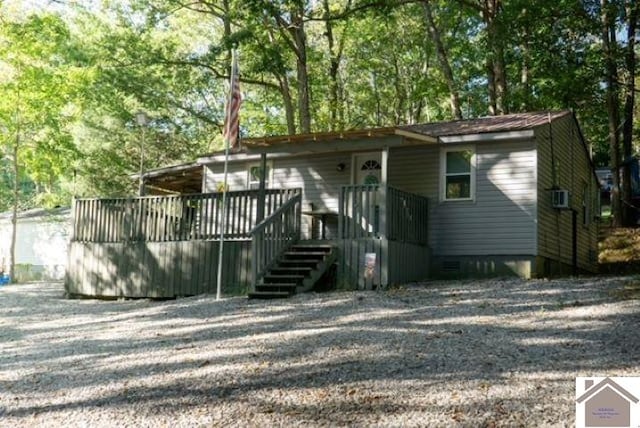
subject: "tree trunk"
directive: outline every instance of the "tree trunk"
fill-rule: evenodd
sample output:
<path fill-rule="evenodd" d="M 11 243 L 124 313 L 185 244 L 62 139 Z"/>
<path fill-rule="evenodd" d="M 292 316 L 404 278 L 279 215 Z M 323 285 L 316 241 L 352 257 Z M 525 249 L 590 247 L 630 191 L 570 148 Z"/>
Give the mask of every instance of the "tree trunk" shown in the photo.
<path fill-rule="evenodd" d="M 275 72 L 275 76 L 278 82 L 278 87 L 283 100 L 283 104 L 285 109 L 285 114 L 287 125 L 287 130 L 289 135 L 295 135 L 296 131 L 295 112 L 293 100 L 291 94 L 289 82 L 286 72 L 282 72 L 282 74 Z M 275 37 L 271 28 L 265 23 L 265 26 L 268 30 L 269 40 L 272 44 L 275 43 Z"/>
<path fill-rule="evenodd" d="M 522 97 L 520 105 L 521 111 L 529 111 L 531 107 L 530 67 L 530 47 L 531 39 L 529 26 L 527 23 L 523 29 L 521 46 L 522 54 L 522 62 L 520 76 L 520 82 L 522 89 Z M 527 10 L 524 10 L 523 13 L 528 15 Z M 529 22 L 526 19 L 525 22 Z"/>
<path fill-rule="evenodd" d="M 625 5 L 625 9 L 627 20 L 627 43 L 625 55 L 625 63 L 627 79 L 625 87 L 625 99 L 623 116 L 622 135 L 623 169 L 623 192 L 622 199 L 630 203 L 622 206 L 622 223 L 626 226 L 634 226 L 636 222 L 636 209 L 631 205 L 632 197 L 632 182 L 630 162 L 637 162 L 632 157 L 633 128 L 634 120 L 635 92 L 635 41 L 638 18 L 640 7 L 638 1 L 627 1 Z"/>
<path fill-rule="evenodd" d="M 482 0 L 478 1 L 462 0 L 458 0 L 462 5 L 474 9 L 480 13 L 486 28 L 486 48 L 487 54 L 485 62 L 485 67 L 487 74 L 487 82 L 489 109 L 490 115 L 499 115 L 508 113 L 507 75 L 504 54 L 504 43 L 500 26 L 501 0 Z"/>
<path fill-rule="evenodd" d="M 289 29 L 295 43 L 297 60 L 296 63 L 298 90 L 298 115 L 301 133 L 311 133 L 310 97 L 309 92 L 309 77 L 307 67 L 307 56 L 306 37 L 303 18 L 304 8 L 303 4 L 299 4 L 296 9 L 292 11 L 292 24 Z"/>
<path fill-rule="evenodd" d="M 295 111 L 288 81 L 286 75 L 284 76 L 277 76 L 279 84 L 280 91 L 282 96 L 285 109 L 285 113 L 287 124 L 287 128 L 289 135 L 296 134 Z"/>
<path fill-rule="evenodd" d="M 435 23 L 431 6 L 430 0 L 424 0 L 423 4 L 428 28 L 432 40 L 435 46 L 438 60 L 440 64 L 440 68 L 442 72 L 449 90 L 451 111 L 452 115 L 455 119 L 462 119 L 462 115 L 458 88 L 454 78 L 452 69 L 449 61 L 447 52 L 442 41 L 442 38 L 439 30 Z"/>
<path fill-rule="evenodd" d="M 609 142 L 612 177 L 611 205 L 612 205 L 613 226 L 620 226 L 622 223 L 621 212 L 621 194 L 619 174 L 621 165 L 620 158 L 619 115 L 618 92 L 617 84 L 618 78 L 617 68 L 612 45 L 615 44 L 615 32 L 614 19 L 612 19 L 608 0 L 601 0 L 601 13 L 602 35 L 603 52 L 606 69 L 606 81 L 607 85 L 606 96 L 606 100 L 608 115 Z"/>
<path fill-rule="evenodd" d="M 223 0 L 223 9 L 224 17 L 223 21 L 224 33 L 224 37 L 228 40 L 231 35 L 231 20 L 229 16 L 230 14 L 230 9 L 229 0 Z M 227 63 L 230 64 L 231 62 L 231 57 L 232 53 L 230 48 L 228 51 L 228 59 Z"/>
<path fill-rule="evenodd" d="M 329 130 L 344 129 L 345 125 L 343 100 L 344 90 L 339 78 L 339 70 L 343 54 L 346 31 L 346 23 L 341 35 L 339 35 L 336 47 L 336 38 L 334 34 L 333 20 L 331 18 L 329 0 L 323 0 L 323 4 L 325 21 L 325 35 L 328 43 L 330 59 L 329 74 L 329 115 L 330 121 L 329 126 Z M 347 0 L 345 10 L 349 10 L 353 0 Z"/>
<path fill-rule="evenodd" d="M 330 58 L 329 71 L 329 126 L 329 131 L 335 131 L 338 113 L 338 75 L 340 60 L 340 56 L 335 51 L 335 43 L 332 20 L 330 19 L 330 9 L 328 0 L 323 0 L 323 4 L 325 21 L 325 34 L 327 41 Z"/>
<path fill-rule="evenodd" d="M 504 50 L 502 46 L 502 42 L 498 40 L 498 44 L 495 48 L 496 50 L 493 64 L 494 68 L 496 99 L 496 110 L 499 115 L 507 114 L 509 111 L 507 100 L 508 96 L 507 91 L 507 87 L 506 70 L 504 58 Z"/>
<path fill-rule="evenodd" d="M 494 69 L 492 60 L 489 58 L 487 58 L 485 65 L 487 73 L 487 79 L 488 99 L 489 103 L 488 107 L 489 111 L 489 114 L 493 116 L 498 114 L 497 107 L 497 100 L 495 78 Z"/>
<path fill-rule="evenodd" d="M 378 87 L 377 76 L 375 72 L 376 71 L 372 71 L 371 78 L 371 84 L 374 95 L 375 103 L 376 108 L 375 109 L 376 114 L 375 121 L 376 126 L 378 127 L 382 126 L 381 100 Z"/>
<path fill-rule="evenodd" d="M 394 124 L 397 125 L 404 123 L 405 106 L 407 99 L 406 92 L 402 81 L 398 58 L 394 52 L 393 56 L 394 76 L 395 102 L 394 109 Z"/>
<path fill-rule="evenodd" d="M 486 26 L 487 38 L 487 58 L 486 65 L 488 76 L 489 104 L 489 110 L 492 115 L 499 115 L 508 113 L 507 100 L 507 91 L 506 70 L 504 58 L 504 50 L 502 38 L 499 30 L 499 16 L 501 5 L 501 0 L 486 0 L 481 10 L 482 16 Z"/>

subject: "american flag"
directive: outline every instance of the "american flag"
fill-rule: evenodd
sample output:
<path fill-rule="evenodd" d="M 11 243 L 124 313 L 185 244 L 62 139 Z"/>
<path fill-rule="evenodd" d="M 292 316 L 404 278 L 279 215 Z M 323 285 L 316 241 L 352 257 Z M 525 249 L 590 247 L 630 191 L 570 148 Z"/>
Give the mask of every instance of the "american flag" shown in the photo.
<path fill-rule="evenodd" d="M 238 147 L 239 142 L 239 112 L 242 99 L 240 91 L 238 66 L 236 53 L 234 50 L 233 55 L 232 66 L 230 80 L 230 89 L 229 98 L 227 102 L 224 126 L 223 135 L 226 143 L 232 148 Z"/>

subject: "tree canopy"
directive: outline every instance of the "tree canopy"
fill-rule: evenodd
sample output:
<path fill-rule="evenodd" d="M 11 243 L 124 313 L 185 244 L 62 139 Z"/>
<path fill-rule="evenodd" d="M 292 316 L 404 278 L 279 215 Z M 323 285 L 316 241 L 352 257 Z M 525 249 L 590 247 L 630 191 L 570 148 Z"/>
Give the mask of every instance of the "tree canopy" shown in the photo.
<path fill-rule="evenodd" d="M 637 150 L 635 69 L 638 5 L 631 0 L 452 0 L 118 0 L 85 2 L 41 1 L 41 8 L 20 9 L 21 2 L 0 1 L 0 134 L 4 156 L 0 178 L 5 184 L 0 192 L 0 206 L 5 209 L 12 205 L 12 182 L 17 182 L 21 206 L 66 203 L 71 196 L 125 195 L 136 187 L 127 176 L 137 171 L 140 149 L 145 150 L 146 168 L 178 163 L 221 147 L 221 135 L 232 48 L 239 51 L 242 90 L 241 135 L 248 136 L 295 133 L 391 125 L 527 111 L 570 108 L 576 110 L 598 165 L 622 166 L 624 157 Z M 145 142 L 134 114 L 144 110 L 151 119 L 145 127 Z"/>

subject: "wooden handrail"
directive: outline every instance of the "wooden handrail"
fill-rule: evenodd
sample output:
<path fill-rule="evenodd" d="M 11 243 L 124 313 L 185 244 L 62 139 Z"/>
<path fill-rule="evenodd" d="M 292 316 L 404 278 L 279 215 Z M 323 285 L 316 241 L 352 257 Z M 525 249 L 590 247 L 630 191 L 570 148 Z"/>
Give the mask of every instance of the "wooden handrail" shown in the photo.
<path fill-rule="evenodd" d="M 251 261 L 252 265 L 252 286 L 254 291 L 256 286 L 269 267 L 274 264 L 278 257 L 292 245 L 300 239 L 301 227 L 301 208 L 302 194 L 298 193 L 273 212 L 273 213 L 252 229 L 249 234 L 252 240 L 252 257 Z"/>
<path fill-rule="evenodd" d="M 225 228 L 225 239 L 249 239 L 251 230 L 255 227 L 259 198 L 258 190 L 227 191 L 227 202 L 224 214 L 220 205 L 222 192 L 198 194 L 105 199 L 76 199 L 74 205 L 73 240 L 81 242 L 156 242 L 198 240 L 214 240 L 219 238 L 221 223 Z M 293 196 L 301 194 L 301 189 L 265 189 L 264 211 L 267 217 L 277 210 Z"/>
<path fill-rule="evenodd" d="M 249 235 L 253 235 L 268 226 L 273 220 L 275 218 L 279 215 L 297 202 L 301 202 L 301 195 L 297 195 L 287 201 L 275 211 L 267 218 L 264 219 L 249 232 Z"/>

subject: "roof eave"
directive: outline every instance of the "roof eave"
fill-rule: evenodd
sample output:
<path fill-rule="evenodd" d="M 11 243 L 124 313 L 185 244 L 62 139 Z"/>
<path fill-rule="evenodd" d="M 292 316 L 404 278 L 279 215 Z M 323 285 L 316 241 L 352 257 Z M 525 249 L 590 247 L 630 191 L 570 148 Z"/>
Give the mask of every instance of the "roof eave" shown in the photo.
<path fill-rule="evenodd" d="M 395 134 L 400 136 L 419 141 L 424 142 L 431 144 L 438 144 L 438 138 L 428 135 L 409 131 L 405 129 L 395 128 Z"/>
<path fill-rule="evenodd" d="M 441 136 L 438 138 L 440 142 L 445 144 L 456 143 L 492 142 L 503 141 L 507 140 L 511 141 L 518 140 L 524 140 L 533 138 L 535 134 L 533 129 L 525 129 L 527 130 L 511 131 L 506 131 L 486 133 L 461 134 L 457 135 L 449 135 Z"/>

